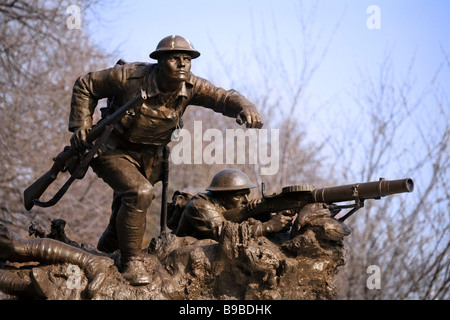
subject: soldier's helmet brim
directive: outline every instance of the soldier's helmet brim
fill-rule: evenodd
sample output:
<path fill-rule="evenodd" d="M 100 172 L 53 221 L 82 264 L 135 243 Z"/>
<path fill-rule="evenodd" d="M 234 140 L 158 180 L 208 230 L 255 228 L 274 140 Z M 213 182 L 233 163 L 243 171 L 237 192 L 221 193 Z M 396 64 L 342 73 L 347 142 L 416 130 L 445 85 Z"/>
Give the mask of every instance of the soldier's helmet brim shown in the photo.
<path fill-rule="evenodd" d="M 224 169 L 216 174 L 213 178 L 210 185 L 205 189 L 208 191 L 213 191 L 217 192 L 222 191 L 236 191 L 254 188 L 257 186 L 251 182 L 247 175 L 240 171 L 236 169 Z"/>
<path fill-rule="evenodd" d="M 181 36 L 176 35 L 172 35 L 164 38 L 159 42 L 155 50 L 149 54 L 150 58 L 158 60 L 163 53 L 172 52 L 185 52 L 189 54 L 193 59 L 200 57 L 200 52 L 196 50 L 190 41 L 185 38 Z"/>

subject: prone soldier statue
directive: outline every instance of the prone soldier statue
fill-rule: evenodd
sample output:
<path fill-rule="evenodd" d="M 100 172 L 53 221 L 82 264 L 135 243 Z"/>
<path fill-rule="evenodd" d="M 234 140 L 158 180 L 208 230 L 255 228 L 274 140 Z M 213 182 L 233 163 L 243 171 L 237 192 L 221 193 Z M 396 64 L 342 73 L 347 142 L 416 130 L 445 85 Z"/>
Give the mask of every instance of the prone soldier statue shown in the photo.
<path fill-rule="evenodd" d="M 174 34 L 161 40 L 149 57 L 158 60 L 157 64 L 138 63 L 118 64 L 112 68 L 87 74 L 78 78 L 73 87 L 69 125 L 69 130 L 73 132 L 71 139 L 71 147 L 82 152 L 87 146 L 86 138 L 93 125 L 93 113 L 99 99 L 108 98 L 108 107 L 102 111 L 102 119 L 113 112 L 141 91 L 145 92 L 146 98 L 143 103 L 127 111 L 125 115 L 114 127 L 106 142 L 106 150 L 92 160 L 90 164 L 96 174 L 106 182 L 114 191 L 111 217 L 108 225 L 98 242 L 98 249 L 108 253 L 119 249 L 121 254 L 121 271 L 125 279 L 133 285 L 144 285 L 149 283 L 149 278 L 140 255 L 146 220 L 146 213 L 154 198 L 153 185 L 161 179 L 161 168 L 164 147 L 171 141 L 172 132 L 181 127 L 183 114 L 189 105 L 199 105 L 236 119 L 237 123 L 253 128 L 262 128 L 262 121 L 255 105 L 235 90 L 226 91 L 191 73 L 191 60 L 201 55 L 187 39 Z"/>
<path fill-rule="evenodd" d="M 207 193 L 199 193 L 193 196 L 187 203 L 179 218 L 179 221 L 176 225 L 175 234 L 179 236 L 191 235 L 199 239 L 208 238 L 219 241 L 225 221 L 228 220 L 225 211 L 245 207 L 250 210 L 257 206 L 261 200 L 249 200 L 250 189 L 255 188 L 255 184 L 251 183 L 247 175 L 240 171 L 235 169 L 224 169 L 216 174 L 213 178 L 210 185 L 206 189 Z M 292 219 L 291 212 L 287 210 L 276 214 L 272 216 L 269 211 L 262 215 L 263 221 L 252 219 L 249 233 L 252 238 L 269 235 L 270 234 L 289 230 L 292 224 Z M 271 215 L 268 218 L 267 213 Z"/>
<path fill-rule="evenodd" d="M 243 172 L 235 169 L 224 169 L 216 174 L 207 188 L 205 194 L 200 192 L 193 195 L 188 192 L 176 191 L 172 199 L 170 214 L 169 226 L 179 236 L 189 235 L 198 238 L 208 238 L 219 241 L 222 230 L 226 221 L 237 223 L 249 221 L 251 225 L 248 229 L 248 235 L 255 238 L 289 230 L 291 239 L 301 233 L 304 226 L 314 220 L 319 224 L 325 221 L 321 218 L 326 218 L 325 237 L 329 239 L 339 239 L 349 234 L 349 229 L 342 223 L 358 210 L 364 207 L 365 199 L 375 199 L 399 193 L 412 192 L 414 188 L 414 183 L 412 179 L 386 180 L 382 178 L 378 181 L 321 188 L 316 189 L 309 185 L 296 185 L 283 187 L 282 192 L 269 195 L 265 195 L 262 187 L 262 198 L 249 201 L 248 197 L 251 188 L 256 187 Z M 351 209 L 343 215 L 338 216 L 342 209 Z M 354 204 L 337 204 L 335 203 L 354 201 Z M 292 219 L 297 215 L 293 224 Z"/>

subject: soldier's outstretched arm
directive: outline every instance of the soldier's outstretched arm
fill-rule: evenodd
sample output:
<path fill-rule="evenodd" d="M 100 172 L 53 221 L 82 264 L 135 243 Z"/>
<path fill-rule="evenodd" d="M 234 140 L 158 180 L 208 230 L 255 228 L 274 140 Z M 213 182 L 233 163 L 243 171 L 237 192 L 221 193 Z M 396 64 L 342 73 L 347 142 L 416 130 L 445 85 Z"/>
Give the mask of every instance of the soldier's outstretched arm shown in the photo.
<path fill-rule="evenodd" d="M 241 124 L 245 123 L 248 128 L 261 128 L 263 125 L 263 121 L 261 116 L 258 111 L 256 106 L 240 93 L 233 89 L 229 90 L 214 86 L 212 83 L 199 77 L 195 77 L 194 86 L 194 94 L 192 100 L 192 104 L 203 106 L 209 108 L 226 116 L 236 118 L 237 123 Z"/>

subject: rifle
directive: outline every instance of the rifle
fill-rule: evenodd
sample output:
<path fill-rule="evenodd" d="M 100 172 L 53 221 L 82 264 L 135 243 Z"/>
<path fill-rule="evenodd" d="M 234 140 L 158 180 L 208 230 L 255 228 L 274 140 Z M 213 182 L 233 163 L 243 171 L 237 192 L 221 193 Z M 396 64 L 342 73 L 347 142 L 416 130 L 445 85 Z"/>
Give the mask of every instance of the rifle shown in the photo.
<path fill-rule="evenodd" d="M 66 146 L 63 151 L 54 158 L 52 167 L 24 191 L 24 207 L 29 211 L 35 205 L 42 207 L 49 207 L 55 205 L 65 193 L 74 180 L 83 178 L 87 171 L 90 162 L 98 153 L 106 142 L 108 137 L 114 128 L 115 124 L 125 115 L 127 111 L 135 107 L 147 98 L 145 91 L 141 90 L 141 92 L 131 99 L 125 104 L 110 115 L 96 124 L 89 132 L 86 137 L 86 142 L 89 144 L 96 143 L 82 156 L 70 146 Z M 56 179 L 59 173 L 69 171 L 71 176 L 50 201 L 43 202 L 39 199 L 45 191 Z M 67 168 L 66 164 L 74 161 L 77 165 L 72 171 Z"/>
<path fill-rule="evenodd" d="M 331 216 L 334 217 L 343 209 L 352 209 L 338 220 L 342 222 L 352 215 L 358 210 L 364 206 L 364 201 L 368 199 L 379 199 L 386 196 L 401 193 L 412 192 L 414 188 L 414 183 L 412 179 L 386 180 L 382 178 L 379 181 L 338 186 L 315 189 L 308 185 L 301 185 L 289 186 L 282 188 L 282 192 L 269 195 L 264 195 L 264 182 L 262 185 L 262 195 L 261 202 L 257 204 L 254 208 L 250 210 L 246 207 L 240 207 L 228 210 L 223 213 L 224 217 L 228 220 L 239 223 L 251 217 L 257 216 L 266 213 L 278 212 L 286 210 L 298 210 L 311 203 L 324 203 L 331 212 Z M 354 201 L 354 204 L 344 205 L 336 205 L 335 202 L 347 202 Z"/>

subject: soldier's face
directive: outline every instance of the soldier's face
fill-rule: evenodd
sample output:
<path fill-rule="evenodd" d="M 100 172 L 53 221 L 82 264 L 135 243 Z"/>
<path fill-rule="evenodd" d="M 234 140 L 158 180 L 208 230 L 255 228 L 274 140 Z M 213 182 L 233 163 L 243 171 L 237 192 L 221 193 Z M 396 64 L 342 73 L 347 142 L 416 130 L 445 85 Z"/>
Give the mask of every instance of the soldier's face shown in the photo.
<path fill-rule="evenodd" d="M 191 56 L 188 54 L 179 52 L 177 53 L 170 53 L 162 57 L 158 62 L 161 71 L 166 79 L 169 79 L 178 82 L 180 82 L 188 80 L 188 75 L 190 71 L 191 67 Z"/>
<path fill-rule="evenodd" d="M 229 209 L 233 209 L 233 208 L 245 206 L 248 202 L 248 195 L 250 194 L 250 190 L 247 189 L 245 190 L 233 192 L 227 192 L 223 200 L 224 206 L 227 210 Z"/>

